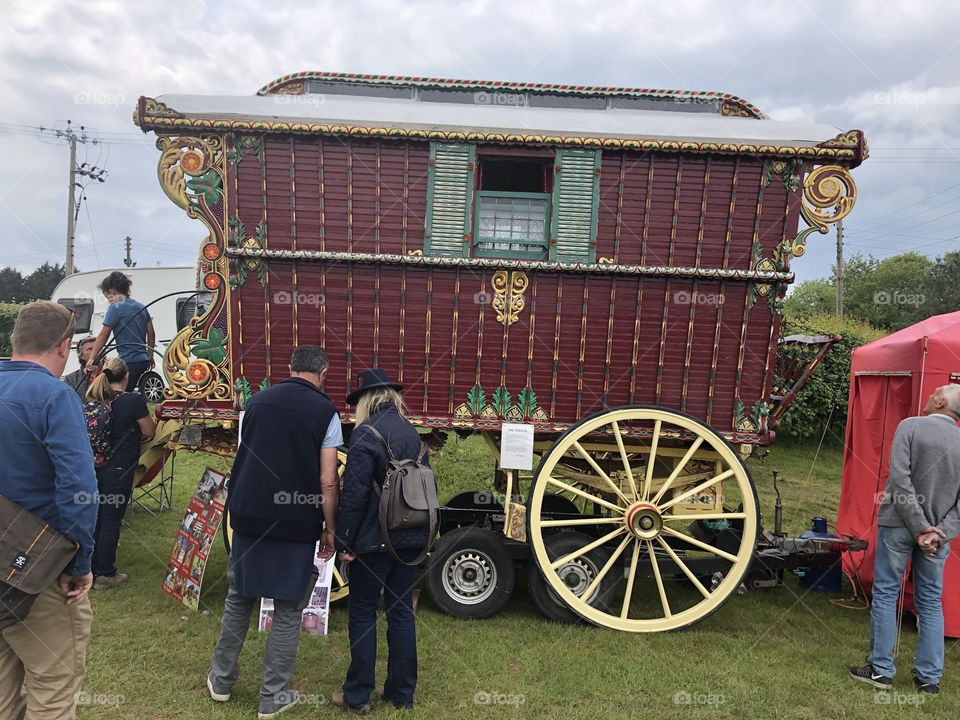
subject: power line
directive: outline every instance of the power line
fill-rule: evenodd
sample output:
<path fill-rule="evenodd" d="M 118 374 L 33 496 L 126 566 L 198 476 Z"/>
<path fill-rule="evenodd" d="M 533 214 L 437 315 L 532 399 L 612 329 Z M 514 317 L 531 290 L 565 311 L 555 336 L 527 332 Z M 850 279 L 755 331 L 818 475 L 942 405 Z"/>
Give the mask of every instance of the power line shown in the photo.
<path fill-rule="evenodd" d="M 90 214 L 89 203 L 85 203 L 85 208 L 88 221 L 88 225 L 90 232 L 91 240 L 97 264 L 97 269 L 100 269 L 101 263 L 98 252 L 95 237 L 92 220 Z"/>
<path fill-rule="evenodd" d="M 883 214 L 866 221 L 863 225 L 870 225 L 881 219 L 898 214 L 903 211 L 914 207 L 956 188 L 960 187 L 959 183 L 931 195 L 920 199 L 915 202 L 901 208 Z M 959 200 L 959 196 L 943 204 Z M 902 221 L 894 221 L 897 225 Z M 853 227 L 861 227 L 859 224 Z M 851 230 L 846 231 L 851 233 Z"/>
<path fill-rule="evenodd" d="M 897 238 L 913 239 L 931 241 L 938 241 L 944 239 L 939 237 L 929 236 L 917 236 L 915 235 L 898 233 Z M 874 237 L 874 233 L 868 230 L 859 230 L 857 231 L 845 230 L 845 235 L 850 235 L 865 236 L 865 238 Z"/>
<path fill-rule="evenodd" d="M 955 210 L 914 225 L 909 229 L 914 229 L 943 219 L 960 213 L 960 209 Z M 874 233 L 874 237 L 897 236 L 901 234 L 893 230 L 893 232 Z"/>
<path fill-rule="evenodd" d="M 954 242 L 960 239 L 960 235 L 926 244 L 907 246 L 900 245 L 899 247 L 883 246 L 877 246 L 867 243 L 847 243 L 847 244 L 856 246 L 881 250 L 888 250 L 902 252 L 912 252 L 924 248 L 930 247 L 944 243 Z"/>

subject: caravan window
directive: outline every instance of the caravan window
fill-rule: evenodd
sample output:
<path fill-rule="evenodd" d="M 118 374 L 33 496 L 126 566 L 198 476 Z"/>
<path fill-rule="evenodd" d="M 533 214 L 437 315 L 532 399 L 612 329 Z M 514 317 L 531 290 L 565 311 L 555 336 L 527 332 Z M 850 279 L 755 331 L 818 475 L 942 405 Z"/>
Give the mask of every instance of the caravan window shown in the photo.
<path fill-rule="evenodd" d="M 75 334 L 85 334 L 90 332 L 94 308 L 94 301 L 90 298 L 61 298 L 56 302 L 72 310 L 76 316 Z"/>
<path fill-rule="evenodd" d="M 196 313 L 197 305 L 197 295 L 193 294 L 186 297 L 177 298 L 176 303 L 176 320 L 178 332 L 187 326 Z"/>
<path fill-rule="evenodd" d="M 548 237 L 550 198 L 549 191 L 552 179 L 553 165 L 550 159 L 521 157 L 494 157 L 480 157 L 477 185 L 476 216 L 474 232 L 474 255 L 490 257 L 512 257 L 525 259 L 546 260 L 548 253 Z"/>

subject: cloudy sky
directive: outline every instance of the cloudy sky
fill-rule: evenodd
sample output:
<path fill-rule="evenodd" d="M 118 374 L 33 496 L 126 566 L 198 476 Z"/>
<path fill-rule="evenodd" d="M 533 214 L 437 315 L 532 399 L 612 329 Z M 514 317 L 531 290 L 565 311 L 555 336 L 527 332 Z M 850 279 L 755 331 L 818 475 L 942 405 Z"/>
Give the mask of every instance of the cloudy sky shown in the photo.
<path fill-rule="evenodd" d="M 235 1 L 154 2 L 11 0 L 0 33 L 0 225 L 4 230 L 0 263 L 28 271 L 45 261 L 64 261 L 68 150 L 53 132 L 33 129 L 84 125 L 92 142 L 79 147 L 78 160 L 108 170 L 106 182 L 89 185 L 77 228 L 77 265 L 84 270 L 120 266 L 125 235 L 132 236 L 134 258 L 141 266 L 191 264 L 204 230 L 165 198 L 155 176 L 157 149 L 130 121 L 137 97 L 169 93 L 248 94 L 283 74 L 308 69 L 351 72 L 726 91 L 748 99 L 773 118 L 822 122 L 866 132 L 872 156 L 855 174 L 861 197 L 847 224 L 847 251 L 886 257 L 912 248 L 932 256 L 960 248 L 960 179 L 960 3 L 950 2 L 822 2 L 807 0 L 714 3 L 703 0 L 674 0 L 668 3 L 591 0 L 341 2 Z M 801 279 L 828 275 L 835 252 L 832 235 L 811 237 L 808 254 L 793 266 Z"/>

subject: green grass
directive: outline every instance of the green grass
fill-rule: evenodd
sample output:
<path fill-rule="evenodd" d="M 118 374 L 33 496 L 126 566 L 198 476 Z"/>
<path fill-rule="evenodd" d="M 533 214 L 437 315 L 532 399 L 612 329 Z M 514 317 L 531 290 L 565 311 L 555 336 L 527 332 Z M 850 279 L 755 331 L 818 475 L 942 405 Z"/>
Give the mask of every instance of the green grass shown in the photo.
<path fill-rule="evenodd" d="M 379 704 L 373 712 L 385 718 L 685 718 L 829 718 L 960 717 L 960 692 L 956 688 L 957 644 L 948 641 L 944 695 L 919 702 L 908 675 L 916 634 L 906 621 L 899 661 L 902 672 L 891 695 L 883 696 L 846 678 L 846 667 L 861 662 L 868 650 L 869 612 L 839 608 L 821 594 L 803 592 L 792 577 L 785 588 L 737 596 L 704 622 L 686 631 L 646 636 L 624 634 L 600 628 L 560 625 L 544 620 L 526 596 L 520 574 L 515 595 L 505 612 L 487 621 L 462 621 L 440 614 L 425 599 L 418 612 L 420 676 L 415 711 L 407 714 Z M 226 587 L 224 546 L 216 542 L 205 576 L 200 613 L 191 612 L 160 592 L 164 569 L 184 507 L 206 464 L 225 469 L 225 462 L 205 455 L 178 455 L 175 510 L 155 519 L 140 509 L 129 513 L 119 552 L 120 569 L 132 575 L 127 586 L 93 595 L 95 621 L 79 718 L 196 719 L 255 718 L 264 637 L 252 629 L 242 656 L 243 672 L 229 704 L 215 704 L 205 695 L 204 678 L 217 634 Z M 835 519 L 840 477 L 840 451 L 827 447 L 815 458 L 815 447 L 779 445 L 762 462 L 750 461 L 765 517 L 772 524 L 774 494 L 769 470 L 780 470 L 786 530 L 794 534 L 806 529 L 812 514 Z M 348 663 L 345 608 L 333 611 L 329 637 L 302 636 L 293 686 L 305 693 L 324 698 L 340 686 Z M 451 440 L 433 462 L 447 497 L 457 489 L 490 488 L 492 463 L 480 440 Z M 333 707 L 313 705 L 292 710 L 285 719 L 338 717 Z M 385 637 L 380 626 L 380 682 L 385 670 Z"/>

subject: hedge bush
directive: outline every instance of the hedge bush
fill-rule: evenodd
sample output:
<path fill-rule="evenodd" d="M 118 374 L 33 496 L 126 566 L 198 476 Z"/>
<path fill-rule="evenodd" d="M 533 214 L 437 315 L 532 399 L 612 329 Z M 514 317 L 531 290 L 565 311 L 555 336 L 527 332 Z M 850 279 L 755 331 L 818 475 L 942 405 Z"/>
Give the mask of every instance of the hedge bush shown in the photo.
<path fill-rule="evenodd" d="M 839 334 L 844 338 L 832 348 L 801 390 L 784 415 L 777 434 L 801 441 L 818 439 L 826 432 L 827 441 L 842 443 L 845 428 L 850 377 L 851 354 L 855 348 L 885 336 L 885 332 L 857 319 L 838 320 L 834 315 L 813 315 L 800 321 L 786 316 L 782 335 L 799 334 Z"/>
<path fill-rule="evenodd" d="M 10 337 L 12 333 L 15 321 L 21 305 L 0 303 L 0 357 L 9 357 L 12 353 L 12 349 L 10 343 Z"/>

